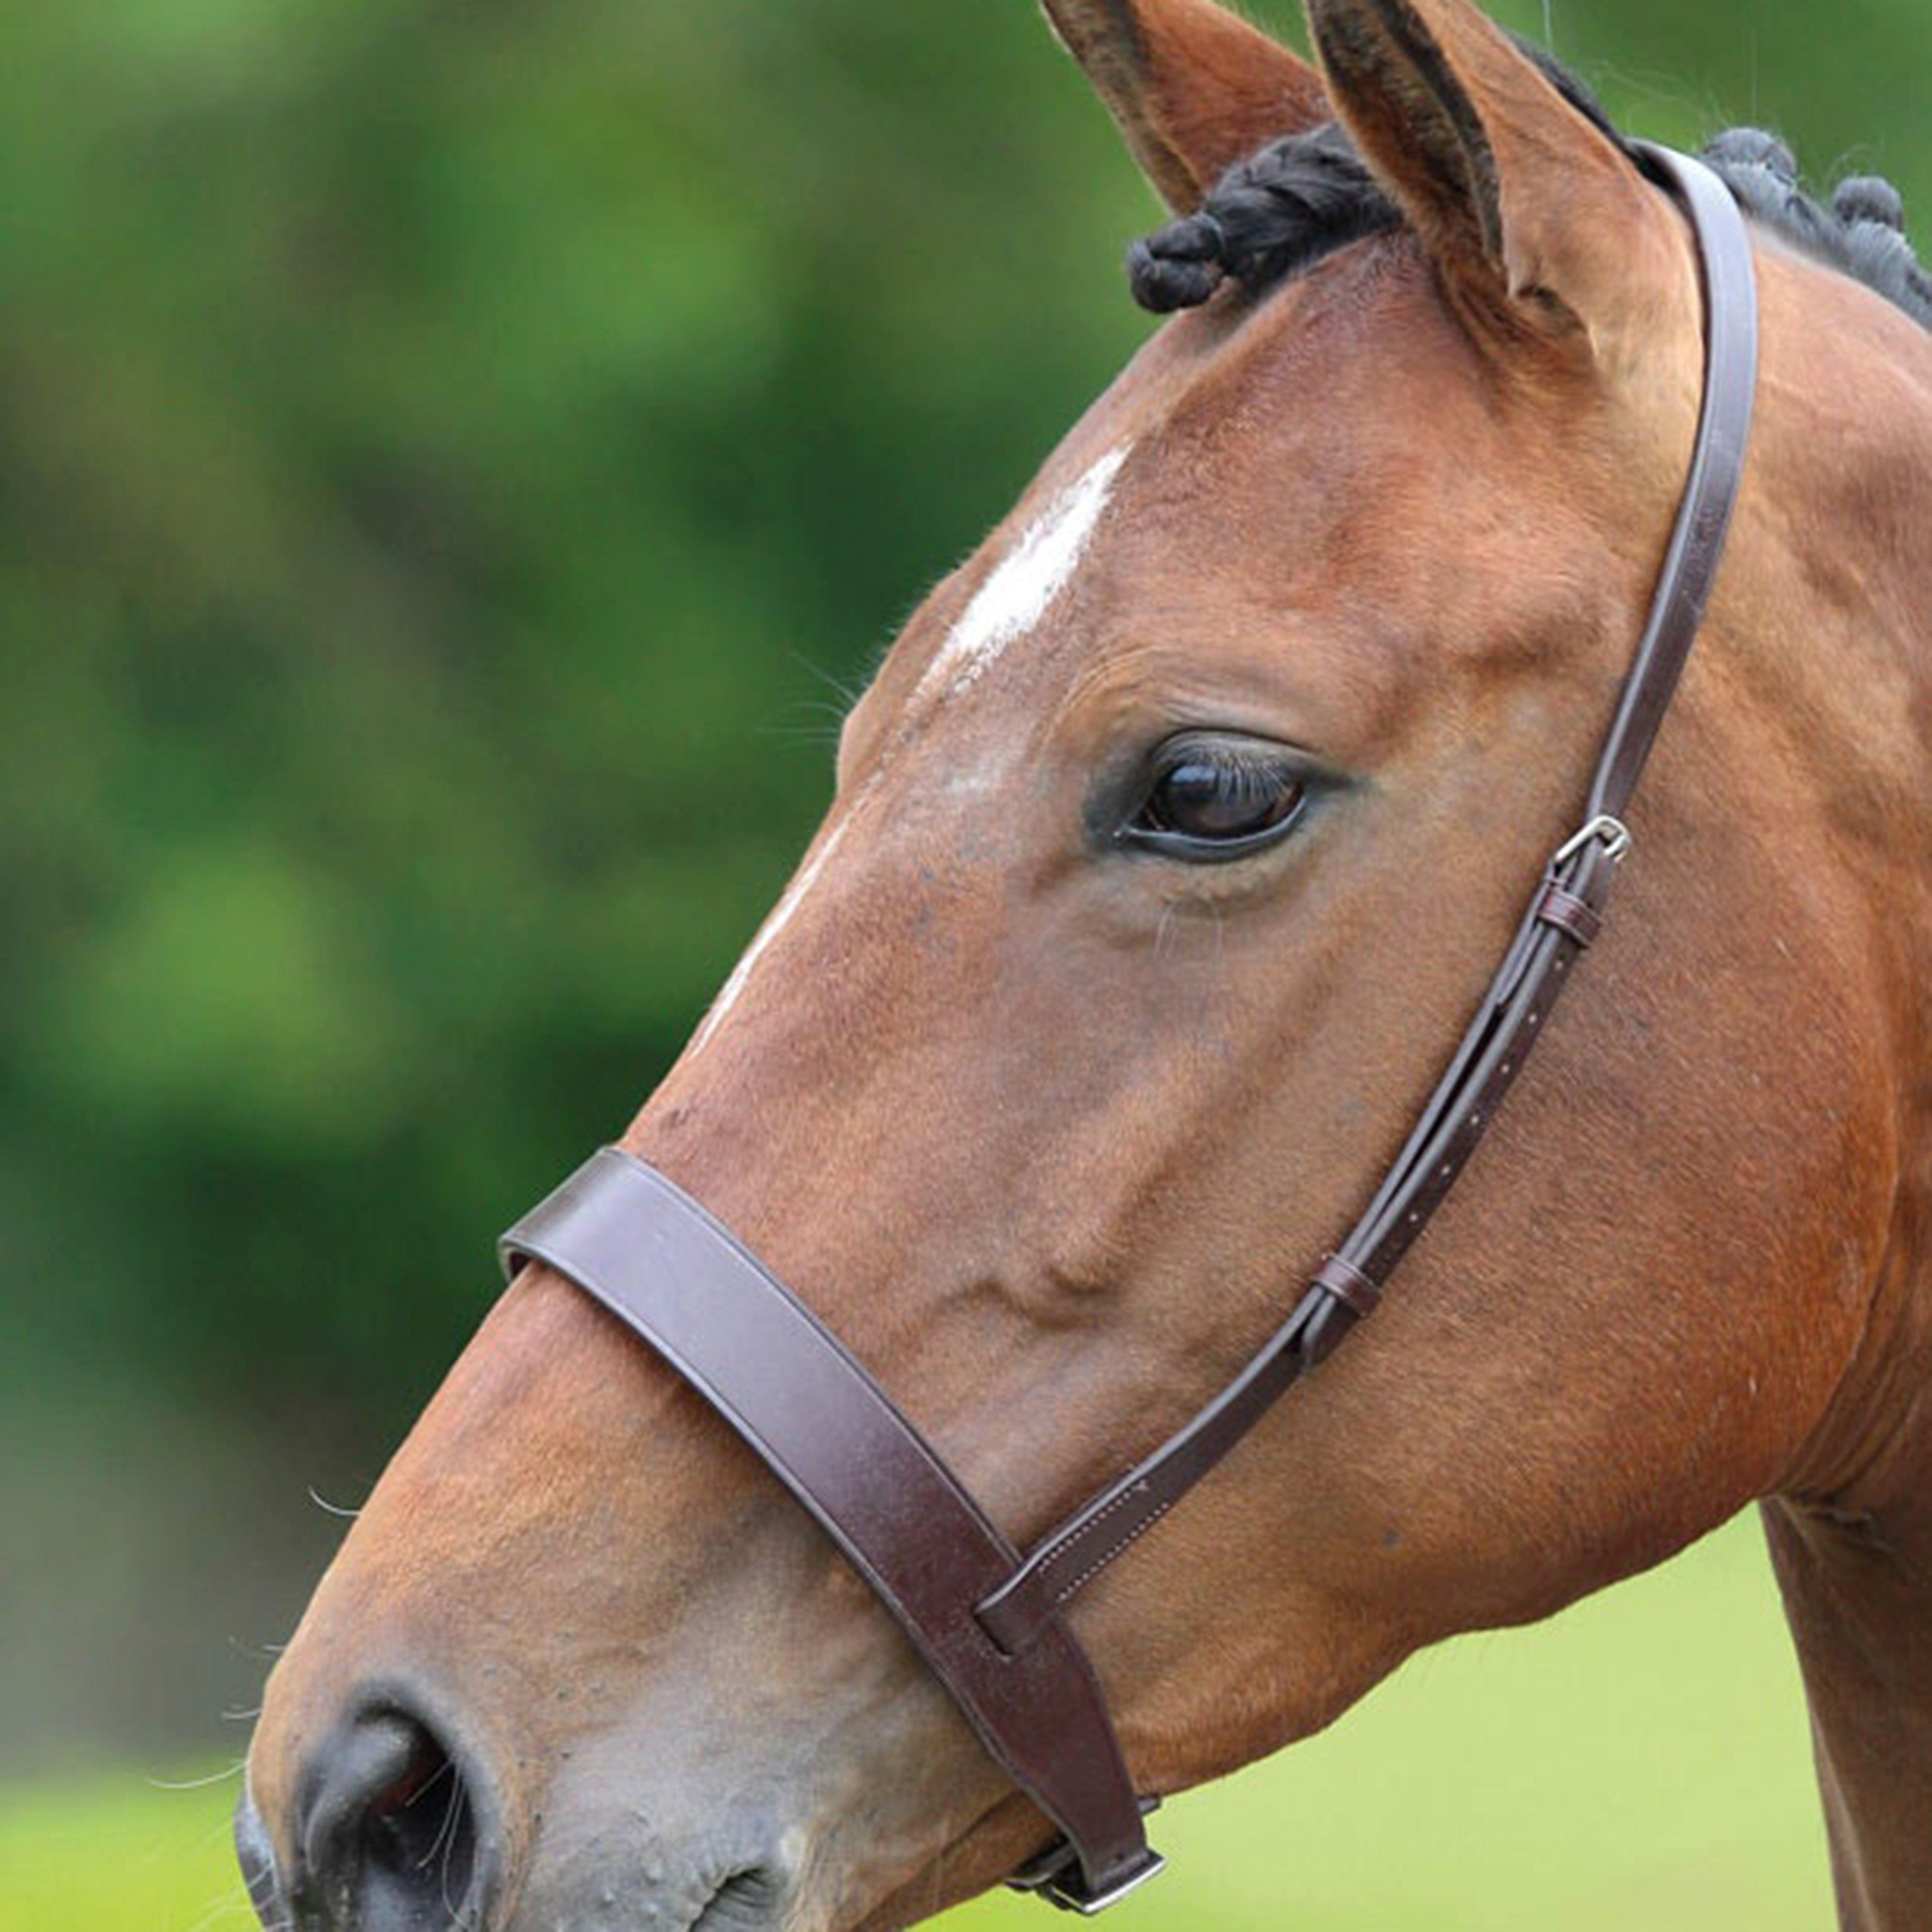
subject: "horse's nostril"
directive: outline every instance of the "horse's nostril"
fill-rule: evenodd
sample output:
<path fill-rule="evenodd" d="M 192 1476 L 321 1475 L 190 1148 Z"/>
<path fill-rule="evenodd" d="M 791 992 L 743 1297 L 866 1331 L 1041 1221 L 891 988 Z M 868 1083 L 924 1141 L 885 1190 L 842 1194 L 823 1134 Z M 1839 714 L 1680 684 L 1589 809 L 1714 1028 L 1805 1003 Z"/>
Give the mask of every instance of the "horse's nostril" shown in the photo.
<path fill-rule="evenodd" d="M 392 1708 L 358 1719 L 318 1769 L 303 1819 L 302 1903 L 322 1928 L 364 1932 L 434 1932 L 479 1927 L 494 1876 L 489 1835 L 478 1814 L 478 1797 L 452 1754 L 426 1724 Z"/>

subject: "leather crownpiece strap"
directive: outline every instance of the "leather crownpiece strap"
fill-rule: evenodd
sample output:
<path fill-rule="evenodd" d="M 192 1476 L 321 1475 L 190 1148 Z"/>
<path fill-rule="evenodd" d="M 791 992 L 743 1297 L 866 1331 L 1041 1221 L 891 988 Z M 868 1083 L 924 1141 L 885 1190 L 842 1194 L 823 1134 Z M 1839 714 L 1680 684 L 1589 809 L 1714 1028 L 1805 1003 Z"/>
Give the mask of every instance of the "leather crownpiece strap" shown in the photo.
<path fill-rule="evenodd" d="M 1700 163 L 1641 145 L 1639 162 L 1686 208 L 1700 245 L 1707 315 L 1705 398 L 1689 478 L 1648 620 L 1594 774 L 1582 830 L 1552 858 L 1492 984 L 1416 1126 L 1357 1226 L 1322 1268 L 1292 1315 L 1233 1382 L 1168 1441 L 1071 1516 L 1023 1558 L 983 1513 L 934 1450 L 842 1344 L 733 1235 L 668 1180 L 622 1152 L 606 1148 L 502 1238 L 506 1269 L 534 1259 L 550 1265 L 611 1310 L 704 1396 L 817 1520 L 897 1619 L 995 1759 L 1065 1834 L 1011 1882 L 1087 1912 L 1111 1904 L 1159 1870 L 1096 1677 L 1062 1612 L 1072 1596 L 1174 1508 L 1304 1374 L 1319 1364 L 1378 1304 L 1390 1274 L 1450 1190 L 1533 1047 L 1579 956 L 1598 936 L 1615 869 L 1631 844 L 1623 819 L 1708 603 L 1742 475 L 1756 379 L 1756 302 L 1750 236 L 1728 191 Z"/>

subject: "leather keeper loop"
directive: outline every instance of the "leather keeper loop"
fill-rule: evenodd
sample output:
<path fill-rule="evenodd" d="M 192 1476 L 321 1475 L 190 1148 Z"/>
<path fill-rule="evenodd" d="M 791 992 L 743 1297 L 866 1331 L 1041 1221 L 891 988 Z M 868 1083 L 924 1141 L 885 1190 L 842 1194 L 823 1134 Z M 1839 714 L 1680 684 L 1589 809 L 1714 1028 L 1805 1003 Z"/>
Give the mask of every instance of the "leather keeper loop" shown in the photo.
<path fill-rule="evenodd" d="M 1381 1303 L 1382 1292 L 1379 1286 L 1352 1264 L 1339 1255 L 1329 1256 L 1317 1274 L 1312 1286 L 1331 1295 L 1344 1305 L 1357 1319 L 1364 1319 L 1373 1314 Z"/>
<path fill-rule="evenodd" d="M 1588 902 L 1552 880 L 1545 885 L 1534 915 L 1538 922 L 1556 928 L 1586 949 L 1593 945 L 1602 932 L 1603 916 Z"/>

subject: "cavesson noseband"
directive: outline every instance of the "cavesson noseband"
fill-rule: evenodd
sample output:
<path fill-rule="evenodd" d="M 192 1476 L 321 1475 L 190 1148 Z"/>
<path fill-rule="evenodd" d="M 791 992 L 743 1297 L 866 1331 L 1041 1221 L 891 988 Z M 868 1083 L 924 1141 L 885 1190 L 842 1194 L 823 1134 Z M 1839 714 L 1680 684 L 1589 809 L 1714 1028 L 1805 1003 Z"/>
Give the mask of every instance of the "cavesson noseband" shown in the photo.
<path fill-rule="evenodd" d="M 508 1272 L 532 1259 L 556 1269 L 618 1316 L 710 1402 L 811 1512 L 896 1618 L 995 1760 L 1059 1828 L 1062 1836 L 1010 1882 L 1089 1914 L 1114 1902 L 1160 1870 L 1132 1788 L 1094 1671 L 1063 1615 L 1070 1600 L 1204 1476 L 1298 1378 L 1322 1362 L 1379 1301 L 1388 1277 L 1452 1187 L 1538 1038 L 1577 957 L 1598 936 L 1612 876 L 1631 844 L 1623 818 L 1702 620 L 1741 483 L 1756 385 L 1758 316 L 1750 238 L 1728 190 L 1700 162 L 1641 143 L 1637 159 L 1686 208 L 1699 244 L 1707 316 L 1704 400 L 1691 469 L 1648 622 L 1597 766 L 1578 833 L 1552 858 L 1473 1024 L 1366 1214 L 1323 1265 L 1294 1312 L 1232 1384 L 1170 1439 L 1022 1555 L 991 1520 L 923 1438 L 838 1340 L 730 1232 L 662 1174 L 622 1151 L 607 1147 L 505 1235 L 500 1246 Z"/>

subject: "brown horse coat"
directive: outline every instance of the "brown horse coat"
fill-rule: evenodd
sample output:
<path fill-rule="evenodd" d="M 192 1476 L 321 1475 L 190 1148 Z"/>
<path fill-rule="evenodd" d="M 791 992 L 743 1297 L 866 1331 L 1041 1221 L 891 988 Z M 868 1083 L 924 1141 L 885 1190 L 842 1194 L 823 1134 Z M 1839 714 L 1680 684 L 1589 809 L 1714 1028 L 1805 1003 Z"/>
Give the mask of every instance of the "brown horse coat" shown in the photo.
<path fill-rule="evenodd" d="M 916 615 L 844 730 L 836 800 L 792 888 L 627 1139 L 761 1252 L 864 1359 L 1016 1539 L 1033 1536 L 1197 1408 L 1266 1335 L 1398 1144 L 1576 805 L 1648 604 L 1682 479 L 1699 396 L 1702 315 L 1690 242 L 1678 214 L 1466 0 L 1310 0 L 1317 72 L 1203 0 L 1048 0 L 1054 20 L 1176 208 L 1267 138 L 1337 116 L 1408 219 L 1258 302 L 1232 290 L 1162 330 L 1070 434 L 1009 518 Z M 1640 803 L 1616 918 L 1457 1196 L 1407 1263 L 1378 1323 L 1091 1591 L 1076 1612 L 1142 1789 L 1178 1790 L 1318 1729 L 1424 1643 L 1548 1614 L 1764 1499 L 1812 1702 L 1845 1924 L 1900 1932 L 1932 1913 L 1932 1498 L 1926 1416 L 1932 706 L 1924 612 L 1932 584 L 1932 349 L 1913 323 L 1854 283 L 1767 244 L 1758 440 L 1716 604 Z M 572 1288 L 533 1270 L 494 1312 L 382 1480 L 274 1676 L 251 1760 L 245 1834 L 308 1928 L 442 1923 L 378 1843 L 430 1776 L 461 1779 L 471 1916 L 486 1927 L 888 1928 L 985 1887 L 1042 1834 L 862 1585 L 700 1402 Z M 1112 839 L 1179 734 L 1291 753 L 1307 795 L 1291 836 L 1234 863 L 1180 863 Z"/>

